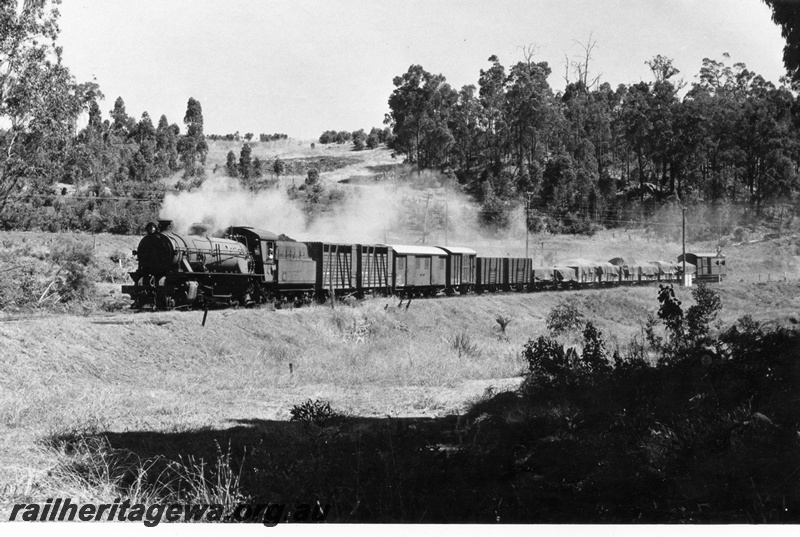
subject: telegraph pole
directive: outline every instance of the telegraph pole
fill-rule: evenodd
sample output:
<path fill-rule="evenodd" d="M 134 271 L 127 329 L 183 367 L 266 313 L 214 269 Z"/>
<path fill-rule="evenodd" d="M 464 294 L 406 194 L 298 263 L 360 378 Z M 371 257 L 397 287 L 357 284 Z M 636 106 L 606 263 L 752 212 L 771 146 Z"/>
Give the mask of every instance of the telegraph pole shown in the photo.
<path fill-rule="evenodd" d="M 525 256 L 526 260 L 528 258 L 529 250 L 529 220 L 530 198 L 531 192 L 526 192 L 525 211 L 525 229 L 526 235 Z"/>
<path fill-rule="evenodd" d="M 448 246 L 449 218 L 448 202 L 447 191 L 447 187 L 445 184 L 445 208 L 446 212 L 445 225 L 445 246 Z"/>
<path fill-rule="evenodd" d="M 425 244 L 427 232 L 428 207 L 431 195 L 429 192 L 426 197 L 426 201 L 424 217 L 423 228 L 422 244 Z"/>
<path fill-rule="evenodd" d="M 687 283 L 686 264 L 686 255 L 685 238 L 686 232 L 685 211 L 685 207 L 682 207 L 682 247 L 683 279 L 683 284 L 685 287 Z"/>

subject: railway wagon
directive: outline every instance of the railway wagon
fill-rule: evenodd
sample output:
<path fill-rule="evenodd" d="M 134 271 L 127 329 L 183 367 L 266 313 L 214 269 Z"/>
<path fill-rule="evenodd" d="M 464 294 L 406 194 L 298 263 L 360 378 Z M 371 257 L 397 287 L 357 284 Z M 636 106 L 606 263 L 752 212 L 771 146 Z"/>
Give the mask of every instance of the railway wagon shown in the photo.
<path fill-rule="evenodd" d="M 562 263 L 559 265 L 568 267 L 574 271 L 577 279 L 577 283 L 582 287 L 592 285 L 599 283 L 598 272 L 599 267 L 597 263 L 583 259 L 574 259 Z"/>
<path fill-rule="evenodd" d="M 532 266 L 531 269 L 531 283 L 530 290 L 544 290 L 553 289 L 555 286 L 554 275 L 554 271 L 552 267 Z"/>
<path fill-rule="evenodd" d="M 446 288 L 447 266 L 448 253 L 439 248 L 428 246 L 400 245 L 388 245 L 393 252 L 392 256 L 394 260 L 394 285 L 395 293 L 402 296 L 431 296 Z"/>
<path fill-rule="evenodd" d="M 615 286 L 620 284 L 621 280 L 621 267 L 612 264 L 608 262 L 597 262 L 597 275 L 599 283 L 604 286 Z"/>
<path fill-rule="evenodd" d="M 439 246 L 439 248 L 447 253 L 446 272 L 446 289 L 449 294 L 457 292 L 464 294 L 474 290 L 476 283 L 476 262 L 477 252 L 471 249 L 463 247 L 447 246 Z"/>
<path fill-rule="evenodd" d="M 726 277 L 726 259 L 724 255 L 716 253 L 691 253 L 687 252 L 686 257 L 687 267 L 689 263 L 696 267 L 695 276 L 695 280 L 699 282 L 720 282 Z M 683 259 L 683 255 L 678 255 L 678 262 L 682 265 Z"/>
<path fill-rule="evenodd" d="M 630 258 L 616 257 L 609 260 L 608 263 L 618 267 L 619 271 L 619 279 L 620 283 L 629 285 L 638 282 L 638 275 L 639 273 L 638 266 L 634 260 Z"/>
<path fill-rule="evenodd" d="M 353 294 L 358 292 L 358 247 L 354 244 L 346 244 L 322 242 L 306 242 L 311 259 L 315 262 L 315 294 L 319 300 L 330 296 Z"/>
<path fill-rule="evenodd" d="M 479 292 L 491 292 L 504 289 L 507 279 L 507 271 L 508 269 L 507 258 L 497 257 L 476 257 L 476 290 Z"/>
<path fill-rule="evenodd" d="M 532 259 L 528 258 L 508 258 L 506 261 L 508 265 L 507 272 L 506 290 L 514 290 L 518 291 L 529 290 L 531 287 L 532 263 Z"/>
<path fill-rule="evenodd" d="M 658 282 L 670 283 L 679 281 L 679 270 L 676 263 L 665 261 L 656 260 L 649 262 L 658 268 Z"/>
<path fill-rule="evenodd" d="M 643 262 L 636 265 L 635 266 L 638 271 L 639 281 L 641 283 L 654 282 L 658 281 L 658 267 L 648 262 Z"/>
<path fill-rule="evenodd" d="M 356 285 L 360 296 L 368 293 L 386 295 L 391 294 L 394 288 L 393 251 L 388 245 L 361 244 L 357 246 L 357 280 Z"/>
<path fill-rule="evenodd" d="M 563 289 L 574 288 L 578 286 L 579 282 L 576 271 L 571 267 L 561 265 L 557 265 L 552 268 L 554 285 L 558 288 Z"/>

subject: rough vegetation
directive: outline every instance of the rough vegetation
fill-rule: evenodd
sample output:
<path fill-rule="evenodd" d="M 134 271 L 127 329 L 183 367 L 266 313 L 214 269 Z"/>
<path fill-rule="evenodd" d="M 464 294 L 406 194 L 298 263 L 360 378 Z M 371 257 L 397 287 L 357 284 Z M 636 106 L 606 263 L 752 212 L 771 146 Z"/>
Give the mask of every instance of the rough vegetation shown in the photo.
<path fill-rule="evenodd" d="M 230 508 L 242 501 L 271 502 L 305 498 L 332 505 L 328 521 L 373 522 L 797 522 L 798 454 L 800 415 L 796 407 L 800 332 L 744 317 L 730 325 L 715 318 L 725 312 L 714 289 L 698 287 L 692 294 L 693 305 L 684 310 L 668 287 L 641 289 L 660 304 L 651 330 L 664 342 L 653 347 L 643 340 L 624 347 L 606 338 L 591 320 L 584 323 L 580 340 L 575 345 L 550 332 L 516 347 L 525 379 L 517 390 L 507 391 L 490 386 L 465 409 L 432 417 L 365 416 L 344 406 L 348 398 L 298 398 L 282 410 L 286 418 L 240 417 L 224 426 L 202 426 L 195 411 L 165 402 L 141 415 L 177 424 L 118 428 L 110 424 L 121 419 L 99 408 L 93 421 L 62 426 L 39 437 L 41 455 L 53 465 L 40 494 L 67 493 L 86 498 L 161 501 L 217 502 Z M 321 315 L 344 345 L 368 345 L 394 331 L 419 330 L 414 312 L 348 308 L 304 312 L 302 325 Z M 453 373 L 464 360 L 483 361 L 481 355 L 457 355 L 472 343 L 461 331 L 444 328 L 456 336 L 450 341 Z M 295 363 L 295 376 L 309 366 L 286 348 L 263 355 L 263 360 Z M 243 365 L 234 348 L 220 349 L 214 360 Z M 25 423 L 7 412 L 3 420 L 14 432 Z M 285 383 L 304 382 L 285 371 L 273 390 Z M 373 353 L 355 355 L 350 369 L 363 372 L 358 362 Z M 258 390 L 258 381 L 238 384 L 238 391 Z M 590 311 L 577 293 L 573 295 L 583 311 Z M 496 360 L 491 349 L 482 350 L 488 360 Z M 20 489 L 7 500 L 26 498 Z M 484 316 L 488 335 L 493 315 Z M 427 301 L 438 309 L 442 302 Z"/>

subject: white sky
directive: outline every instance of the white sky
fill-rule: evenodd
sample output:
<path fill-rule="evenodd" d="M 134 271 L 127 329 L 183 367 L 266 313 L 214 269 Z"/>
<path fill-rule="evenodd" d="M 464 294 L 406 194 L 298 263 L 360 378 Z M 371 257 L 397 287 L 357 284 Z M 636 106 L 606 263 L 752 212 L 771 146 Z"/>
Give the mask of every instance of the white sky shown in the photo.
<path fill-rule="evenodd" d="M 443 74 L 454 88 L 477 83 L 480 69 L 489 67 L 488 57 L 494 53 L 507 68 L 523 58 L 519 46 L 535 43 L 540 49 L 536 61 L 548 61 L 553 71 L 549 81 L 554 90 L 563 88 L 563 56 L 582 52 L 576 42 L 597 41 L 589 71 L 615 86 L 652 78 L 644 62 L 659 53 L 671 58 L 688 84 L 694 80 L 704 57 L 722 59 L 722 52 L 731 53 L 730 63 L 739 62 L 777 84 L 784 71 L 781 60 L 783 44 L 779 28 L 771 22 L 769 9 L 759 0 L 410 0 L 406 1 L 266 0 L 63 0 L 60 39 L 66 62 L 79 82 L 96 79 L 107 99 L 101 106 L 105 119 L 117 96 L 123 96 L 128 114 L 137 119 L 147 110 L 156 123 L 161 114 L 181 126 L 189 96 L 202 102 L 206 134 L 283 132 L 294 138 L 314 139 L 326 129 L 353 130 L 382 125 L 393 78 L 418 63 L 430 72 Z"/>

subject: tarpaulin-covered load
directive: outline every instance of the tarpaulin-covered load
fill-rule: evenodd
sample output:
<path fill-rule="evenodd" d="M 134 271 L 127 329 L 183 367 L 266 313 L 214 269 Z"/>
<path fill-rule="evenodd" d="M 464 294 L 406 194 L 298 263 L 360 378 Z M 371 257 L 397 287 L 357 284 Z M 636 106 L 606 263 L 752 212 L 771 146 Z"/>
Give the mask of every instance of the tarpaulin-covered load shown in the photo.
<path fill-rule="evenodd" d="M 633 266 L 634 269 L 637 270 L 641 281 L 655 281 L 658 276 L 658 267 L 650 263 L 641 262 Z"/>
<path fill-rule="evenodd" d="M 531 267 L 532 281 L 537 282 L 553 282 L 553 267 Z"/>
<path fill-rule="evenodd" d="M 619 267 L 621 281 L 633 282 L 638 280 L 639 276 L 639 272 L 636 268 L 637 262 L 632 258 L 615 257 L 609 260 L 609 264 Z"/>
<path fill-rule="evenodd" d="M 602 282 L 618 282 L 620 279 L 621 267 L 610 263 L 598 263 L 598 274 Z"/>
<path fill-rule="evenodd" d="M 668 262 L 655 260 L 657 261 L 650 261 L 650 264 L 655 265 L 658 270 L 658 274 L 664 276 L 674 276 L 675 272 L 675 264 Z"/>
<path fill-rule="evenodd" d="M 598 265 L 597 263 L 583 259 L 574 259 L 561 263 L 561 265 L 573 268 L 575 271 L 579 281 L 582 283 L 593 283 L 597 281 Z"/>
<path fill-rule="evenodd" d="M 654 260 L 649 262 L 657 268 L 658 274 L 658 281 L 672 281 L 677 280 L 677 275 L 675 265 L 674 263 L 663 261 L 658 260 Z"/>
<path fill-rule="evenodd" d="M 555 281 L 560 282 L 574 282 L 578 281 L 578 277 L 575 269 L 571 267 L 565 266 L 555 266 L 552 270 Z"/>

